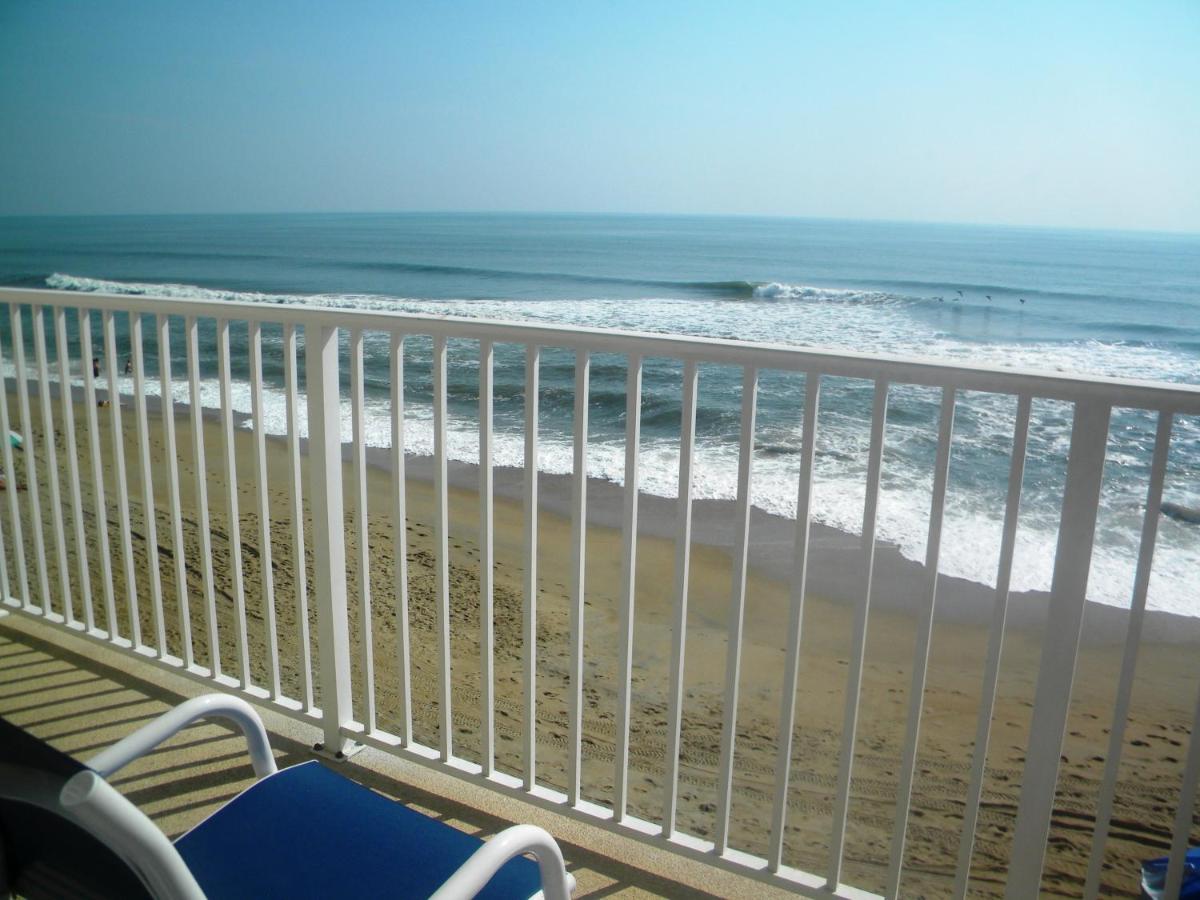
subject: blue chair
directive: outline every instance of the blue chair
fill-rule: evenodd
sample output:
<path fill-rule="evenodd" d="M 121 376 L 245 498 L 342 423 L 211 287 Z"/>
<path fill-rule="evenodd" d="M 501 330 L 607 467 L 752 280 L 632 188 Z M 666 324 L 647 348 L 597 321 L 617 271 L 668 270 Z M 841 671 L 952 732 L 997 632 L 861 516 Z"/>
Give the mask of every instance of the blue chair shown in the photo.
<path fill-rule="evenodd" d="M 567 900 L 574 887 L 556 843 L 546 831 L 531 825 L 515 825 L 485 842 L 377 794 L 314 760 L 278 771 L 258 713 L 239 698 L 212 693 L 185 702 L 82 764 L 0 718 L 0 896 L 150 898 L 324 898 L 345 896 L 463 898 L 544 898 Z M 188 725 L 204 717 L 233 720 L 245 735 L 257 782 L 173 843 L 139 810 L 105 780 Z"/>

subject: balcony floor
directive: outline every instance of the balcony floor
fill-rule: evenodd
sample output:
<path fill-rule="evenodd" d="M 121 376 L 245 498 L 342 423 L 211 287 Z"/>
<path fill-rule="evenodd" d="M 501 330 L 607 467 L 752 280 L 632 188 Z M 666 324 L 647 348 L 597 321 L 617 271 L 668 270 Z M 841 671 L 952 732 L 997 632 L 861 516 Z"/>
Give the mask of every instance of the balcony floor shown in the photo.
<path fill-rule="evenodd" d="M 172 706 L 206 689 L 193 681 L 138 662 L 87 639 L 68 634 L 20 614 L 0 615 L 0 715 L 80 759 L 87 759 Z M 787 897 L 793 895 L 751 879 L 695 862 L 498 794 L 367 748 L 345 763 L 355 779 L 465 831 L 487 837 L 520 820 L 546 827 L 558 840 L 578 885 L 575 896 Z M 253 777 L 242 739 L 222 726 L 206 724 L 190 728 L 121 773 L 112 783 L 174 839 L 252 783 Z M 267 709 L 260 709 L 281 768 L 314 757 L 312 742 L 319 739 L 319 730 Z"/>

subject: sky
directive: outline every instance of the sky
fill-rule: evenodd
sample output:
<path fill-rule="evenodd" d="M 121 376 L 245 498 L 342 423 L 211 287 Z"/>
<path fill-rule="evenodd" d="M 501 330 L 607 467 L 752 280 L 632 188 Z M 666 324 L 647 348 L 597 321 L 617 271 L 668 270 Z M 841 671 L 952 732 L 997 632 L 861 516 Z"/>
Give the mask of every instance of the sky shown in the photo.
<path fill-rule="evenodd" d="M 749 2 L 439 3 L 57 2 L 0 0 L 0 215 L 413 210 L 636 212 L 765 215 L 1200 231 L 1200 0 L 1008 2 Z"/>

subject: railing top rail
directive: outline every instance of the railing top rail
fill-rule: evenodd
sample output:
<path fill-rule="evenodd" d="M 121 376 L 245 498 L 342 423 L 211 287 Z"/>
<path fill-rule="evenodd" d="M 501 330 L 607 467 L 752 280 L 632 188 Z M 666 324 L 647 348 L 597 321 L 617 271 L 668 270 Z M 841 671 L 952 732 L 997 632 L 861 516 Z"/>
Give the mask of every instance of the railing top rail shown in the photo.
<path fill-rule="evenodd" d="M 1185 415 L 1200 415 L 1200 385 L 1132 380 L 975 365 L 925 358 L 811 349 L 796 346 L 703 337 L 449 316 L 421 315 L 399 312 L 238 301 L 213 301 L 178 298 L 0 287 L 0 303 L 28 304 L 277 323 L 307 324 L 447 337 L 641 355 L 731 365 L 753 365 L 760 368 L 808 372 L 852 378 L 882 379 L 891 382 L 1074 401 L 1100 400 L 1112 406 L 1169 411 Z"/>

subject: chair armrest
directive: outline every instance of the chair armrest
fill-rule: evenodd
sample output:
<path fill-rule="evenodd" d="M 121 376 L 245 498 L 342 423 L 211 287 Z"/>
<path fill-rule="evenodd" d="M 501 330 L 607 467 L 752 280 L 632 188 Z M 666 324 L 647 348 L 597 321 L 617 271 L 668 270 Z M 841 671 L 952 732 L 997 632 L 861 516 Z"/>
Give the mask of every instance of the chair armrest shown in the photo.
<path fill-rule="evenodd" d="M 106 779 L 134 760 L 140 757 L 197 720 L 208 718 L 218 718 L 230 720 L 238 726 L 247 740 L 249 753 L 255 774 L 260 778 L 272 774 L 277 770 L 264 726 L 255 710 L 241 698 L 218 693 L 212 693 L 191 699 L 170 710 L 90 759 L 87 763 L 88 767 Z"/>
<path fill-rule="evenodd" d="M 58 796 L 58 807 L 93 837 L 106 845 L 129 865 L 149 890 L 150 895 L 161 900 L 205 900 L 205 895 L 185 862 L 165 835 L 147 816 L 116 790 L 98 772 L 85 770 L 77 773 L 68 780 Z"/>
<path fill-rule="evenodd" d="M 468 900 L 476 895 L 508 860 L 523 853 L 532 853 L 539 867 L 542 884 L 542 893 L 546 900 L 569 900 L 574 880 L 566 871 L 561 851 L 553 837 L 542 828 L 527 823 L 510 827 L 484 843 L 437 891 L 430 900 Z"/>

